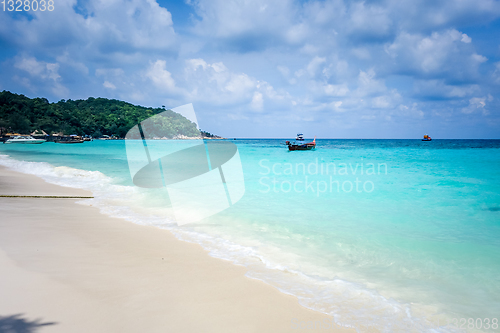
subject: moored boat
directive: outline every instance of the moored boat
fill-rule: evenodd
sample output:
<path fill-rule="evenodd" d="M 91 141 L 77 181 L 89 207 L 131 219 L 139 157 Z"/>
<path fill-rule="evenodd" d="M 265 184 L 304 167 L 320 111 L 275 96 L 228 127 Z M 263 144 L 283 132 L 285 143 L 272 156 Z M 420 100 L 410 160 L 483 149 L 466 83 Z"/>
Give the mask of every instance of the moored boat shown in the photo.
<path fill-rule="evenodd" d="M 64 143 L 68 144 L 77 143 L 83 143 L 85 139 L 80 136 L 76 135 L 71 135 L 69 136 L 65 136 L 61 137 L 58 141 L 55 142 L 60 143 Z"/>
<path fill-rule="evenodd" d="M 16 136 L 12 138 L 5 141 L 4 143 L 7 144 L 40 144 L 46 142 L 46 140 L 42 139 L 36 139 L 28 135 L 24 136 Z"/>
<path fill-rule="evenodd" d="M 291 141 L 286 141 L 286 145 L 288 146 L 289 151 L 304 150 L 314 150 L 316 146 L 316 141 L 315 143 L 316 138 L 316 136 L 312 142 L 300 144 L 293 144 L 289 142 Z"/>
<path fill-rule="evenodd" d="M 82 143 L 85 141 L 81 139 L 73 139 L 71 140 L 64 140 L 56 141 L 56 143 L 70 144 L 77 143 Z"/>

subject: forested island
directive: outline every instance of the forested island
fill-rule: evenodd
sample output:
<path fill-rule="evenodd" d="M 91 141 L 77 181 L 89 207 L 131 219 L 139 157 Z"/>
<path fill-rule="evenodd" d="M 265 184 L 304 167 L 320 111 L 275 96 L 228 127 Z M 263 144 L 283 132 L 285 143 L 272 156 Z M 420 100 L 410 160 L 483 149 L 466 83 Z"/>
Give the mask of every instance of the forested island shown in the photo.
<path fill-rule="evenodd" d="M 166 121 L 162 122 L 161 136 L 169 139 L 181 136 L 186 137 L 199 137 L 200 133 L 195 124 L 181 115 L 163 107 L 159 108 L 144 107 L 113 99 L 99 98 L 90 97 L 85 100 L 62 100 L 52 104 L 45 98 L 29 98 L 23 95 L 3 90 L 0 94 L 0 134 L 17 132 L 25 134 L 42 130 L 50 135 L 56 133 L 66 135 L 92 136 L 96 138 L 105 135 L 123 138 L 132 127 L 144 120 L 154 115 L 165 112 Z M 202 130 L 201 137 L 219 138 L 218 137 Z"/>

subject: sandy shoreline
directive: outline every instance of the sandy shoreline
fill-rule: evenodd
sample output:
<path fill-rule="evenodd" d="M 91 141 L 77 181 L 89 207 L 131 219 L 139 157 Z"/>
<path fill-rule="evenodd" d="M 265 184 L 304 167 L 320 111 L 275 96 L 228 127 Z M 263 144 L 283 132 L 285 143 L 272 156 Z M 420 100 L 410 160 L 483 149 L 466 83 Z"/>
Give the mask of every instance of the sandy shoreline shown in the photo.
<path fill-rule="evenodd" d="M 22 327 L 37 327 L 43 332 L 294 332 L 306 330 L 314 321 L 318 331 L 353 331 L 331 326 L 331 317 L 302 307 L 295 297 L 283 294 L 273 287 L 259 281 L 245 277 L 246 268 L 237 266 L 225 261 L 211 257 L 198 245 L 179 241 L 168 231 L 139 225 L 100 214 L 96 208 L 76 204 L 77 199 L 0 198 L 0 324 L 16 323 Z M 90 192 L 49 184 L 35 176 L 18 173 L 0 166 L 0 195 L 62 195 L 89 196 Z"/>

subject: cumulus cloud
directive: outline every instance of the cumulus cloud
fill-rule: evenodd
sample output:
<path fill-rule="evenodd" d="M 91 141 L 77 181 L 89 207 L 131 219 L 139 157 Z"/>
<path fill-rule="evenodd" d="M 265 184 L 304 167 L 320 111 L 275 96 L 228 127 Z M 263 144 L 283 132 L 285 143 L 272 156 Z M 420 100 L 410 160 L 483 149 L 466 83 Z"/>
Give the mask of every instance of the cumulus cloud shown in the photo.
<path fill-rule="evenodd" d="M 55 63 L 49 63 L 41 61 L 37 61 L 34 57 L 25 57 L 17 59 L 14 66 L 27 72 L 33 77 L 37 77 L 43 79 L 48 79 L 56 81 L 62 77 L 58 74 L 59 64 Z"/>
<path fill-rule="evenodd" d="M 489 112 L 486 108 L 486 104 L 487 100 L 489 102 L 493 101 L 493 96 L 489 95 L 485 97 L 474 97 L 469 100 L 469 105 L 466 107 L 462 108 L 462 113 L 466 114 L 470 114 L 479 112 L 483 114 L 488 116 Z"/>
<path fill-rule="evenodd" d="M 285 79 L 288 79 L 290 75 L 290 69 L 288 67 L 279 65 L 280 66 L 277 66 L 278 71 L 282 74 Z"/>
<path fill-rule="evenodd" d="M 264 81 L 260 81 L 244 73 L 233 72 L 229 69 L 221 62 L 213 63 L 209 63 L 202 59 L 190 59 L 186 61 L 184 71 L 184 82 L 188 88 L 188 97 L 194 101 L 208 102 L 217 105 L 231 105 L 246 104 L 250 106 L 251 110 L 258 111 L 262 111 L 265 100 L 277 103 L 288 100 L 288 96 L 277 92 L 270 84 Z"/>
<path fill-rule="evenodd" d="M 98 43 L 101 49 L 106 49 L 110 46 L 126 49 L 166 49 L 174 45 L 176 36 L 173 28 L 173 24 L 170 12 L 165 8 L 161 7 L 156 1 L 150 0 L 142 1 L 138 0 L 126 1 L 110 0 L 112 1 L 99 1 L 95 0 L 89 2 L 86 8 L 89 15 L 85 20 L 88 28 L 89 43 Z"/>
<path fill-rule="evenodd" d="M 358 48 L 353 48 L 351 51 L 352 54 L 359 59 L 362 59 L 367 60 L 371 58 L 370 51 L 369 53 L 368 49 L 361 47 L 356 47 Z"/>
<path fill-rule="evenodd" d="M 145 76 L 151 80 L 158 88 L 167 92 L 175 92 L 176 88 L 175 82 L 171 74 L 167 69 L 167 64 L 165 60 L 157 60 L 155 63 L 151 63 L 147 71 L 146 70 Z"/>
<path fill-rule="evenodd" d="M 188 2 L 195 8 L 197 14 L 201 19 L 197 21 L 193 31 L 199 35 L 215 37 L 225 41 L 229 47 L 242 51 L 257 50 L 267 47 L 274 41 L 287 41 L 293 44 L 299 43 L 307 37 L 307 26 L 292 22 L 298 9 L 292 0 L 269 2 L 264 0 L 246 1 L 202 0 L 196 0 Z"/>
<path fill-rule="evenodd" d="M 112 90 L 116 89 L 116 86 L 112 83 L 108 81 L 104 81 L 103 85 L 104 87 L 110 89 L 114 89 Z"/>
<path fill-rule="evenodd" d="M 480 91 L 480 87 L 478 84 L 456 85 L 449 85 L 444 82 L 446 81 L 442 79 L 440 80 L 415 80 L 414 91 L 415 95 L 421 98 L 428 99 L 458 99 L 473 95 Z"/>
<path fill-rule="evenodd" d="M 372 4 L 368 5 L 364 2 L 359 2 L 357 3 L 353 3 L 350 9 L 350 19 L 347 25 L 350 33 L 363 39 L 372 38 L 382 38 L 387 36 L 390 32 L 392 24 L 392 20 L 389 16 L 390 14 L 388 9 L 376 4 Z"/>
<path fill-rule="evenodd" d="M 315 76 L 319 68 L 322 64 L 326 62 L 326 59 L 327 58 L 315 56 L 307 66 L 307 70 L 308 74 L 312 77 Z"/>
<path fill-rule="evenodd" d="M 61 84 L 61 77 L 58 72 L 59 68 L 59 64 L 40 61 L 33 57 L 17 57 L 14 64 L 14 67 L 21 70 L 26 73 L 28 73 L 30 77 L 21 77 L 16 75 L 15 78 L 17 80 L 27 87 L 34 91 L 38 90 L 36 87 L 41 84 L 48 87 L 55 96 L 63 96 L 68 93 L 68 89 Z"/>
<path fill-rule="evenodd" d="M 60 0 L 57 13 L 31 13 L 29 18 L 5 15 L 0 22 L 0 38 L 7 49 L 2 64 L 1 88 L 17 87 L 53 98 L 70 98 L 97 95 L 150 105 L 179 105 L 191 102 L 200 103 L 216 122 L 219 113 L 231 113 L 229 118 L 252 120 L 263 126 L 287 119 L 325 126 L 325 119 L 339 128 L 356 130 L 358 121 L 418 121 L 429 115 L 443 118 L 452 116 L 498 118 L 498 101 L 489 97 L 500 94 L 500 63 L 492 63 L 495 56 L 480 40 L 482 35 L 469 33 L 469 27 L 481 26 L 500 17 L 500 2 L 493 0 L 459 0 L 430 2 L 424 0 L 375 1 L 315 0 L 300 1 L 190 0 L 185 7 L 191 19 L 178 28 L 168 7 L 153 0 L 90 0 L 83 2 L 75 0 Z"/>
<path fill-rule="evenodd" d="M 33 20 L 16 20 L 8 15 L 4 16 L 0 25 L 0 37 L 12 45 L 27 51 L 34 50 L 55 56 L 59 53 L 70 50 L 75 52 L 74 48 L 78 48 L 78 53 L 73 53 L 73 57 L 79 58 L 83 55 L 95 55 L 96 51 L 105 54 L 119 52 L 135 52 L 139 49 L 154 49 L 169 50 L 176 47 L 176 35 L 174 31 L 170 12 L 153 0 L 141 1 L 137 0 L 121 1 L 115 0 L 107 1 L 91 0 L 81 3 L 74 0 L 62 0 L 57 2 L 57 11 L 49 12 L 32 12 Z"/>
<path fill-rule="evenodd" d="M 492 76 L 495 83 L 500 84 L 500 62 L 496 62 L 495 65 L 495 69 Z"/>
<path fill-rule="evenodd" d="M 420 108 L 418 104 L 419 103 L 413 102 L 410 106 L 401 104 L 398 108 L 399 110 L 398 114 L 406 116 L 413 118 L 423 118 L 425 114 Z"/>
<path fill-rule="evenodd" d="M 406 32 L 401 32 L 391 44 L 386 45 L 386 51 L 396 64 L 395 71 L 399 73 L 416 75 L 422 77 L 440 77 L 447 76 L 455 79 L 468 80 L 476 76 L 478 67 L 486 58 L 477 54 L 470 48 L 468 40 L 464 41 L 464 35 L 455 29 L 451 29 L 443 32 L 434 32 L 429 36 L 418 34 L 413 34 Z"/>
<path fill-rule="evenodd" d="M 486 0 L 479 2 L 472 0 L 436 1 L 431 2 L 424 0 L 402 0 L 383 4 L 393 21 L 401 30 L 419 32 L 428 32 L 434 30 L 442 30 L 449 26 L 481 24 L 481 22 L 487 22 L 496 19 L 500 13 L 500 2 L 493 0 Z"/>
<path fill-rule="evenodd" d="M 345 96 L 349 92 L 349 88 L 345 84 L 339 85 L 326 84 L 328 85 L 324 86 L 324 93 L 330 96 Z"/>
<path fill-rule="evenodd" d="M 360 97 L 371 96 L 378 94 L 384 93 L 387 89 L 386 85 L 382 80 L 376 79 L 376 73 L 372 68 L 367 71 L 360 71 L 358 78 L 358 87 L 355 92 L 356 95 Z"/>
<path fill-rule="evenodd" d="M 472 41 L 472 39 L 466 34 L 462 34 L 462 36 L 461 41 L 465 43 L 471 43 Z"/>
<path fill-rule="evenodd" d="M 57 62 L 68 66 L 71 67 L 79 72 L 84 75 L 88 75 L 89 71 L 88 67 L 82 62 L 78 61 L 75 60 L 71 54 L 67 51 L 66 50 L 63 54 L 56 57 Z"/>
<path fill-rule="evenodd" d="M 493 20 L 500 15 L 500 4 L 494 0 L 483 0 L 480 4 L 473 0 L 439 1 L 431 3 L 425 0 L 409 0 L 378 2 L 349 2 L 341 0 L 333 0 L 297 2 L 291 0 L 268 2 L 263 0 L 249 1 L 238 0 L 228 1 L 193 0 L 188 2 L 195 10 L 198 17 L 193 31 L 202 36 L 209 36 L 227 47 L 243 52 L 262 49 L 271 46 L 296 46 L 305 51 L 333 46 L 341 40 L 370 42 L 393 39 L 397 31 L 406 31 L 425 35 L 432 31 L 444 30 L 448 26 L 455 26 L 460 22 L 467 22 L 466 25 L 479 24 Z M 465 34 L 461 37 L 464 43 L 470 43 L 471 38 Z"/>
<path fill-rule="evenodd" d="M 262 111 L 263 107 L 263 96 L 261 92 L 255 91 L 253 96 L 252 98 L 251 105 L 252 109 L 253 109 L 257 111 Z"/>

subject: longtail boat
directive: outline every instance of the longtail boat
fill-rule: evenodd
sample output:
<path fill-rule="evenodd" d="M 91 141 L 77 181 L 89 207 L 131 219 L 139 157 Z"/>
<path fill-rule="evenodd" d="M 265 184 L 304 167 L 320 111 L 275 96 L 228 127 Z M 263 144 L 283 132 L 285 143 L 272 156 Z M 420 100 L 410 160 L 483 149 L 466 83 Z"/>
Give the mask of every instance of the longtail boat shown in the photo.
<path fill-rule="evenodd" d="M 288 146 L 289 151 L 302 150 L 314 150 L 316 146 L 316 141 L 315 143 L 316 138 L 316 136 L 313 141 L 308 143 L 299 144 L 295 143 L 290 143 L 290 141 L 286 141 L 286 145 Z"/>

